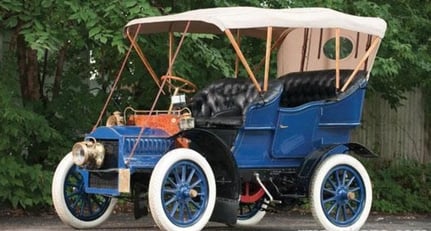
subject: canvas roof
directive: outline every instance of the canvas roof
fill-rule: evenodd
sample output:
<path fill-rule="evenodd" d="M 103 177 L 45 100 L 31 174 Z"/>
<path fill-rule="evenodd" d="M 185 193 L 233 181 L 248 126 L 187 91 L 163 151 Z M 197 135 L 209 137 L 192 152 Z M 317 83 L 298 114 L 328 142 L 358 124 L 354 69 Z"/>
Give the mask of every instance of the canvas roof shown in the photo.
<path fill-rule="evenodd" d="M 250 7 L 222 7 L 218 8 L 199 9 L 171 15 L 147 17 L 135 19 L 130 22 L 124 27 L 133 33 L 137 29 L 137 25 L 140 25 L 140 33 L 148 34 L 166 32 L 183 32 L 188 21 L 190 21 L 190 26 L 188 32 L 195 33 L 205 33 L 218 34 L 223 33 L 227 29 L 235 30 L 236 29 L 241 30 L 241 34 L 262 38 L 266 38 L 266 27 L 273 27 L 273 31 L 276 35 L 281 33 L 288 28 L 337 28 L 360 32 L 377 36 L 383 38 L 386 28 L 386 23 L 382 18 L 356 16 L 347 14 L 326 8 L 299 8 L 273 9 Z"/>

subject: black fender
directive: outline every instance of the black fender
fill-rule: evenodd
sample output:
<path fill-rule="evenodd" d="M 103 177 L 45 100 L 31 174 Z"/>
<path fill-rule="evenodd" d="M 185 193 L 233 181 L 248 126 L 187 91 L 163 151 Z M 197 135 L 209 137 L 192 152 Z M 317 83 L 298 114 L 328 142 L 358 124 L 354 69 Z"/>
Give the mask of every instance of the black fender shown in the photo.
<path fill-rule="evenodd" d="M 182 131 L 174 136 L 185 138 L 190 141 L 189 148 L 196 151 L 205 157 L 211 166 L 215 176 L 216 184 L 217 198 L 216 203 L 211 220 L 228 224 L 235 224 L 237 213 L 240 193 L 241 189 L 240 184 L 240 177 L 236 161 L 231 151 L 221 138 L 208 130 L 195 128 L 193 129 Z"/>
<path fill-rule="evenodd" d="M 348 154 L 355 154 L 362 157 L 369 158 L 374 158 L 378 157 L 377 155 L 364 146 L 358 143 L 347 143 L 345 144 L 336 144 L 324 146 L 314 151 L 305 157 L 303 162 L 299 169 L 298 174 L 298 178 L 299 182 L 297 182 L 303 186 L 303 193 L 308 194 L 308 185 L 316 167 L 325 159 L 330 155 L 343 153 Z"/>

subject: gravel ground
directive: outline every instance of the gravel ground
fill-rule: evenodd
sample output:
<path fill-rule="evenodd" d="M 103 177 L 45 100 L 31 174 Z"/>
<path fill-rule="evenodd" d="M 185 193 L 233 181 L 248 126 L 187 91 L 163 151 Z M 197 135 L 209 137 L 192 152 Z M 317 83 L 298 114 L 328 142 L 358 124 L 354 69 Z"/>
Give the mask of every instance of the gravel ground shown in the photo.
<path fill-rule="evenodd" d="M 269 214 L 264 218 L 260 224 L 254 227 L 247 228 L 229 227 L 223 224 L 217 223 L 209 223 L 204 230 L 213 230 L 262 231 L 270 230 L 273 231 L 278 230 L 291 231 L 322 230 L 313 219 L 311 215 L 291 214 Z M 372 214 L 369 218 L 362 230 L 371 230 L 375 231 L 379 230 L 416 231 L 420 231 L 431 230 L 431 215 L 405 215 L 401 216 L 385 215 L 380 215 Z M 55 214 L 48 214 L 40 216 L 27 215 L 15 216 L 4 214 L 0 215 L 0 230 L 74 230 L 63 224 Z M 154 230 L 158 230 L 150 216 L 135 220 L 132 213 L 117 213 L 112 215 L 108 221 L 98 228 L 91 230 L 144 230 L 149 231 Z"/>

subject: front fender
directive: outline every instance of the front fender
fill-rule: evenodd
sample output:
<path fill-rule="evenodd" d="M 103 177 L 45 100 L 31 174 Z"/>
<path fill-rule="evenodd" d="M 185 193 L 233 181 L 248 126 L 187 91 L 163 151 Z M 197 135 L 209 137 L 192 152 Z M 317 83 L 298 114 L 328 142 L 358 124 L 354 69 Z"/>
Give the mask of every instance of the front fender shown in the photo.
<path fill-rule="evenodd" d="M 235 224 L 240 193 L 240 179 L 236 161 L 227 145 L 215 134 L 205 129 L 191 129 L 180 132 L 175 136 L 180 137 L 190 140 L 189 147 L 190 148 L 196 151 L 205 157 L 211 166 L 216 179 L 217 197 L 216 203 L 211 220 L 214 221 L 230 224 Z"/>

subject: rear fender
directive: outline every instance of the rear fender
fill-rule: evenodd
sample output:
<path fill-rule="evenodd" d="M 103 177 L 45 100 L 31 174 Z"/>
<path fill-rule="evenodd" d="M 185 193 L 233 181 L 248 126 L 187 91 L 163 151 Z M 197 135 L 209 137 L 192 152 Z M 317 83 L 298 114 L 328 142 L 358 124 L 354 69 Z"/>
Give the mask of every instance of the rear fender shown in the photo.
<path fill-rule="evenodd" d="M 299 169 L 298 173 L 298 177 L 299 183 L 303 185 L 303 193 L 308 193 L 308 187 L 310 179 L 312 176 L 316 167 L 325 159 L 330 156 L 334 154 L 338 154 L 342 153 L 349 154 L 355 154 L 362 157 L 369 158 L 374 158 L 378 157 L 377 155 L 364 146 L 360 144 L 356 143 L 348 143 L 344 144 L 337 144 L 324 146 L 314 151 L 307 156 L 306 157 L 303 162 Z"/>
<path fill-rule="evenodd" d="M 211 166 L 216 179 L 217 195 L 216 203 L 211 220 L 214 221 L 230 224 L 235 224 L 240 193 L 240 179 L 237 165 L 232 153 L 224 142 L 215 134 L 203 129 L 190 129 L 179 133 L 175 136 L 179 138 L 185 138 L 190 141 L 189 148 L 193 149 L 205 157 Z"/>

